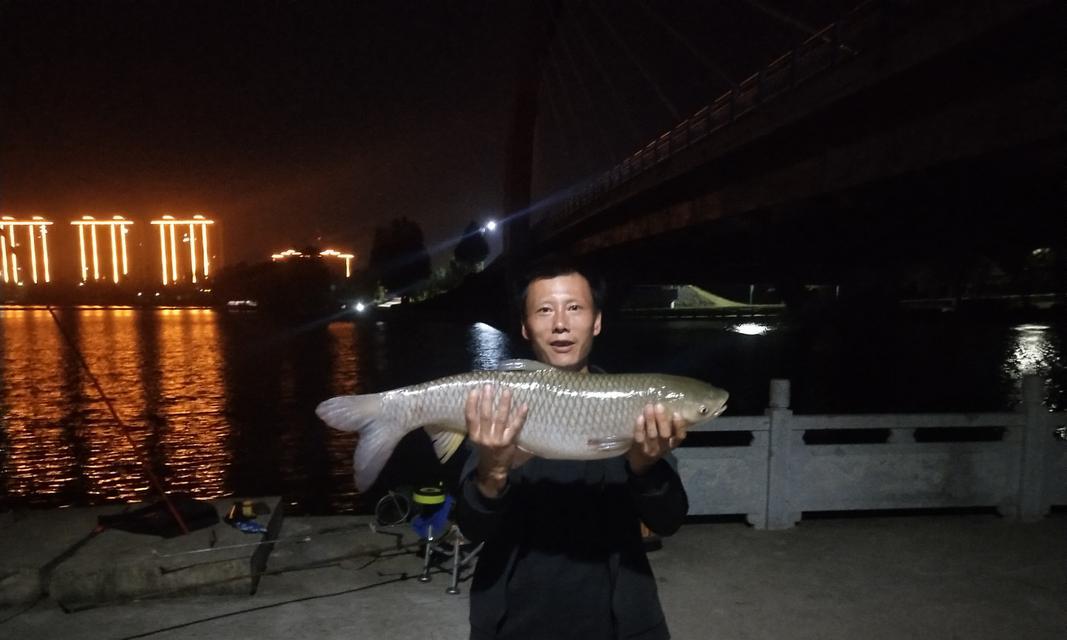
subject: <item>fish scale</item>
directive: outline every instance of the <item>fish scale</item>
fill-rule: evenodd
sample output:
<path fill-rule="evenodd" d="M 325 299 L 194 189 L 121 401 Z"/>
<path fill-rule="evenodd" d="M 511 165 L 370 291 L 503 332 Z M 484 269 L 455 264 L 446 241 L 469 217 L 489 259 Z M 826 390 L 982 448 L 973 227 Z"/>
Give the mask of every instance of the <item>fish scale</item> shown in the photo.
<path fill-rule="evenodd" d="M 466 432 L 465 401 L 471 390 L 490 385 L 500 390 L 511 389 L 514 405 L 529 404 L 528 416 L 516 444 L 539 457 L 554 459 L 594 459 L 619 455 L 630 448 L 637 418 L 647 403 L 663 403 L 669 412 L 676 412 L 692 424 L 717 416 L 724 408 L 728 393 L 699 380 L 664 374 L 587 374 L 561 370 L 542 363 L 524 360 L 512 360 L 502 363 L 502 370 L 469 372 L 380 393 L 332 398 L 320 404 L 315 412 L 330 426 L 341 430 L 361 432 L 354 456 L 357 488 L 364 490 L 371 485 L 400 439 L 410 431 L 423 426 L 431 431 L 440 458 L 445 461 L 456 449 Z"/>

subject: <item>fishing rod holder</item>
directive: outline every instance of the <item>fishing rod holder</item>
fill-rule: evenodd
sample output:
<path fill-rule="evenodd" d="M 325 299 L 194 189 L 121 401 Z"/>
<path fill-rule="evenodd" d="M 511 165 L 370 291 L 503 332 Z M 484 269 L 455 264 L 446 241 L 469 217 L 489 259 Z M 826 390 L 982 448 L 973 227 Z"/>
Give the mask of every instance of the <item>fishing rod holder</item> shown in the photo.
<path fill-rule="evenodd" d="M 463 547 L 467 542 L 457 526 L 448 520 L 453 502 L 452 497 L 446 494 L 441 487 L 423 487 L 413 492 L 412 501 L 418 508 L 419 514 L 413 519 L 412 524 L 416 531 L 425 542 L 423 571 L 418 580 L 423 583 L 431 582 L 431 569 L 435 554 L 451 559 L 451 581 L 445 592 L 454 595 L 459 594 L 458 582 L 461 570 L 473 564 L 481 547 L 481 544 L 464 554 Z"/>
<path fill-rule="evenodd" d="M 420 539 L 423 556 L 423 569 L 417 580 L 422 583 L 431 582 L 436 558 L 441 565 L 451 560 L 449 570 L 451 580 L 446 592 L 453 595 L 461 593 L 458 586 L 461 572 L 473 565 L 483 545 L 471 546 L 456 525 L 448 520 L 454 500 L 439 487 L 423 487 L 413 491 L 390 491 L 378 501 L 375 507 L 375 518 L 380 527 L 395 527 L 409 524 Z M 375 528 L 376 532 L 397 537 L 398 546 L 403 534 Z"/>
<path fill-rule="evenodd" d="M 473 566 L 482 547 L 483 542 L 472 547 L 456 525 L 450 525 L 441 536 L 427 538 L 424 553 L 424 562 L 423 573 L 419 576 L 418 581 L 424 583 L 431 582 L 432 557 L 437 554 L 451 559 L 450 576 L 450 584 L 446 589 L 446 593 L 457 596 L 460 592 L 458 585 L 460 574 L 464 569 Z M 468 550 L 464 551 L 464 546 L 469 546 Z"/>

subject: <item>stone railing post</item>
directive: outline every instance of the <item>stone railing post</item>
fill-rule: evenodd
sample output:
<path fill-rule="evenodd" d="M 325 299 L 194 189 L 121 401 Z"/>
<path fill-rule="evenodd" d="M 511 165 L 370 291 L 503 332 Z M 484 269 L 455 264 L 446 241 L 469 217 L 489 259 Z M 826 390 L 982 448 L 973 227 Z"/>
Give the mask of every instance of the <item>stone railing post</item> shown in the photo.
<path fill-rule="evenodd" d="M 790 499 L 790 463 L 793 438 L 791 429 L 793 412 L 790 408 L 790 380 L 774 379 L 770 383 L 770 403 L 765 413 L 769 418 L 769 440 L 766 508 L 767 512 L 766 528 L 771 529 L 783 529 L 792 528 L 799 519 L 799 513 L 793 511 Z"/>
<path fill-rule="evenodd" d="M 1018 515 L 1021 520 L 1032 521 L 1040 519 L 1047 514 L 1049 507 L 1046 501 L 1045 481 L 1047 452 L 1052 442 L 1052 436 L 1048 429 L 1048 413 L 1043 403 L 1045 393 L 1044 380 L 1036 375 L 1025 375 L 1022 380 L 1022 403 L 1020 409 L 1025 416 L 1020 458 L 1020 471 L 1018 499 Z"/>

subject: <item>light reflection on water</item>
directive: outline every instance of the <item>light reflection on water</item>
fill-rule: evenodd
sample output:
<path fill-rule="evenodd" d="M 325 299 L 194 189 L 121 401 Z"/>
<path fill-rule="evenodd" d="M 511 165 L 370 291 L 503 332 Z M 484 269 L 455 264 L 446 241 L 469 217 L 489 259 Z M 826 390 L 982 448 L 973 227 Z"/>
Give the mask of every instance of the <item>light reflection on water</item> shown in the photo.
<path fill-rule="evenodd" d="M 357 348 L 358 330 L 356 324 L 344 322 L 334 322 L 329 325 L 328 329 L 330 336 L 332 370 L 330 396 L 355 394 L 360 392 L 360 362 Z M 343 488 L 331 492 L 330 510 L 339 512 L 351 509 L 356 495 L 355 489 L 350 480 L 353 476 L 352 455 L 357 439 L 356 435 L 331 429 L 321 429 L 327 440 L 326 448 L 333 486 Z"/>
<path fill-rule="evenodd" d="M 524 346 L 491 326 L 430 323 L 409 326 L 344 322 L 293 327 L 277 325 L 255 314 L 227 314 L 205 309 L 133 309 L 69 308 L 57 311 L 64 330 L 72 337 L 167 489 L 206 498 L 233 495 L 283 495 L 298 513 L 340 513 L 364 508 L 351 482 L 354 435 L 328 429 L 314 416 L 314 406 L 331 395 L 376 392 L 469 369 L 492 368 Z M 795 330 L 782 327 L 758 336 L 739 335 L 727 325 L 633 324 L 614 322 L 598 339 L 594 361 L 612 372 L 660 370 L 703 378 L 731 390 L 733 415 L 759 413 L 765 405 L 767 380 L 774 376 L 794 379 L 794 405 L 799 413 L 965 410 L 1002 410 L 1017 401 L 1018 377 L 1027 372 L 1046 374 L 1054 407 L 1063 398 L 1062 330 L 1055 327 L 979 328 L 957 338 L 958 326 L 892 326 Z M 151 488 L 139 461 L 45 309 L 0 307 L 0 505 L 58 506 L 136 501 L 150 497 Z"/>
<path fill-rule="evenodd" d="M 1052 373 L 1058 369 L 1062 369 L 1063 364 L 1058 336 L 1049 325 L 1025 324 L 1013 327 L 1014 335 L 1008 346 L 1002 370 L 1005 377 L 1012 380 L 1018 379 L 1025 375 L 1037 375 L 1043 378 L 1046 386 L 1050 391 L 1047 403 L 1052 411 L 1060 408 L 1055 394 L 1057 382 Z"/>
<path fill-rule="evenodd" d="M 68 431 L 62 427 L 66 403 L 56 400 L 69 396 L 64 387 L 68 372 L 64 364 L 63 349 L 56 331 L 45 323 L 51 321 L 46 310 L 38 309 L 4 311 L 0 329 L 3 333 L 3 345 L 0 371 L 6 383 L 0 386 L 0 415 L 3 419 L 4 478 L 7 492 L 16 495 L 55 494 L 74 481 L 75 452 L 68 440 Z"/>
<path fill-rule="evenodd" d="M 141 387 L 153 385 L 158 374 L 158 395 L 143 398 L 145 403 L 151 402 L 155 406 L 152 437 L 158 438 L 159 457 L 169 481 L 168 488 L 173 491 L 190 493 L 198 497 L 211 498 L 226 494 L 225 482 L 230 456 L 226 446 L 230 435 L 230 425 L 223 414 L 224 398 L 218 324 L 214 312 L 203 309 L 168 309 L 161 311 L 161 322 L 155 336 L 158 364 L 149 374 Z"/>
<path fill-rule="evenodd" d="M 1021 325 L 1014 328 L 1016 333 L 1014 342 L 1011 346 L 1011 351 L 1005 363 L 1006 372 L 1015 375 L 1047 373 L 1059 360 L 1058 350 L 1051 340 L 1048 334 L 1050 327 L 1045 325 Z"/>
<path fill-rule="evenodd" d="M 226 471 L 230 456 L 226 448 L 230 427 L 222 411 L 223 392 L 217 324 L 213 312 L 197 309 L 143 311 L 130 309 L 73 308 L 56 311 L 65 330 L 78 347 L 129 431 L 119 427 L 46 310 L 4 308 L 0 313 L 4 359 L 0 387 L 0 415 L 3 419 L 3 477 L 5 498 L 30 502 L 93 503 L 139 500 L 150 490 L 149 482 L 127 436 L 138 449 L 149 454 L 155 472 L 166 478 L 168 489 L 207 498 L 224 495 Z"/>
<path fill-rule="evenodd" d="M 472 369 L 495 369 L 499 362 L 509 357 L 509 343 L 506 334 L 487 324 L 479 322 L 471 325 L 469 334 L 468 349 L 472 355 Z"/>

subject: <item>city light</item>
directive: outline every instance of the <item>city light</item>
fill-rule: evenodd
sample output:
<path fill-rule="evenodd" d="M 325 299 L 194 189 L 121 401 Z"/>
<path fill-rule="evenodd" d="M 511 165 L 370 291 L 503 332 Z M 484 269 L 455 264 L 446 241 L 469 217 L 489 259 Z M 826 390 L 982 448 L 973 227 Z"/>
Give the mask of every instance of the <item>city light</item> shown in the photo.
<path fill-rule="evenodd" d="M 134 222 L 116 214 L 109 220 L 98 220 L 90 215 L 83 215 L 80 220 L 72 221 L 71 224 L 78 227 L 82 282 L 89 281 L 89 264 L 85 228 L 89 227 L 89 243 L 91 250 L 92 280 L 96 281 L 101 279 L 101 265 L 97 227 L 107 227 L 110 245 L 111 267 L 111 280 L 117 284 L 124 276 L 128 275 L 128 255 L 126 245 L 126 238 L 129 226 Z"/>
<path fill-rule="evenodd" d="M 356 258 L 355 254 L 342 252 L 332 249 L 326 249 L 319 252 L 319 257 L 330 258 L 335 258 L 344 261 L 345 267 L 345 278 L 351 278 L 351 267 L 352 261 Z M 271 257 L 272 261 L 283 261 L 290 258 L 301 257 L 309 257 L 308 255 L 294 249 L 290 248 L 283 251 L 272 254 Z"/>
<path fill-rule="evenodd" d="M 20 285 L 24 284 L 18 263 L 17 248 L 25 246 L 17 240 L 16 227 L 26 227 L 27 232 L 26 236 L 29 251 L 30 275 L 33 284 L 39 284 L 41 274 L 38 267 L 43 267 L 43 279 L 46 284 L 50 282 L 50 271 L 47 246 L 47 227 L 53 223 L 39 216 L 32 216 L 30 220 L 18 220 L 11 216 L 0 216 L 0 275 L 5 283 Z M 38 262 L 38 239 L 40 240 L 41 254 L 41 263 Z"/>
<path fill-rule="evenodd" d="M 344 260 L 345 264 L 345 278 L 351 278 L 351 263 L 355 256 L 354 254 L 341 252 L 331 249 L 327 249 L 322 251 L 321 251 L 319 255 L 325 257 L 333 257 Z"/>
<path fill-rule="evenodd" d="M 189 242 L 189 254 L 188 265 L 190 282 L 195 284 L 202 278 L 207 278 L 210 272 L 210 264 L 208 248 L 208 225 L 214 224 L 213 220 L 207 219 L 203 214 L 195 214 L 189 219 L 177 219 L 170 214 L 162 216 L 160 220 L 152 220 L 150 224 L 159 226 L 160 246 L 161 277 L 163 286 L 178 283 L 181 259 L 178 252 L 177 230 L 179 226 L 188 228 L 188 232 L 183 232 L 182 242 Z M 198 254 L 203 258 L 198 260 Z M 197 233 L 199 228 L 199 240 Z"/>
<path fill-rule="evenodd" d="M 293 257 L 306 257 L 304 254 L 294 249 L 288 249 L 281 252 L 275 253 L 271 255 L 272 261 L 276 261 L 283 260 Z"/>

